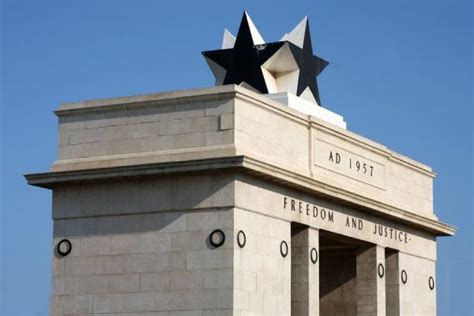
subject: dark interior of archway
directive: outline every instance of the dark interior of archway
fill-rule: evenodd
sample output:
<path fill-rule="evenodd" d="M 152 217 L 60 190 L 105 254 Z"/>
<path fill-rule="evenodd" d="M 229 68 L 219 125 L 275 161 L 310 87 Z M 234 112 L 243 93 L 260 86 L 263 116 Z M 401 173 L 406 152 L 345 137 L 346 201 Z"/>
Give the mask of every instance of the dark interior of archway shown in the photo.
<path fill-rule="evenodd" d="M 370 245 L 365 242 L 340 235 L 324 231 L 320 231 L 319 243 L 320 255 L 320 315 L 324 316 L 339 315 L 348 315 L 357 315 L 356 262 L 357 254 L 368 247 Z"/>

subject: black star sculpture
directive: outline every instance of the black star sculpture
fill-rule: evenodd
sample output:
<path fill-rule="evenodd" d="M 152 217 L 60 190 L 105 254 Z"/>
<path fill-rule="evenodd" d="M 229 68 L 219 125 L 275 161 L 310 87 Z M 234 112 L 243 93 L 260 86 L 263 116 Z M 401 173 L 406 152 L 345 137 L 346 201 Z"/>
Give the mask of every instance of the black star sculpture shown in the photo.
<path fill-rule="evenodd" d="M 301 96 L 308 87 L 311 92 L 318 105 L 321 105 L 318 86 L 316 77 L 320 74 L 329 63 L 323 59 L 313 55 L 309 23 L 306 17 L 303 20 L 295 29 L 305 28 L 304 33 L 303 42 L 300 47 L 290 41 L 290 49 L 299 69 L 299 73 L 297 91 L 296 95 Z"/>
<path fill-rule="evenodd" d="M 216 84 L 241 84 L 249 86 L 262 93 L 289 92 L 319 105 L 320 100 L 317 82 L 316 78 L 329 63 L 313 54 L 308 19 L 305 17 L 290 33 L 285 35 L 279 42 L 265 44 L 247 13 L 245 11 L 236 39 L 226 30 L 224 34 L 223 49 L 202 52 L 216 78 Z"/>
<path fill-rule="evenodd" d="M 226 84 L 235 84 L 239 85 L 243 83 L 262 93 L 268 93 L 268 91 L 261 65 L 277 51 L 284 43 L 277 43 L 265 44 L 246 11 L 244 12 L 235 43 L 232 48 L 202 52 L 217 79 L 217 83 Z"/>

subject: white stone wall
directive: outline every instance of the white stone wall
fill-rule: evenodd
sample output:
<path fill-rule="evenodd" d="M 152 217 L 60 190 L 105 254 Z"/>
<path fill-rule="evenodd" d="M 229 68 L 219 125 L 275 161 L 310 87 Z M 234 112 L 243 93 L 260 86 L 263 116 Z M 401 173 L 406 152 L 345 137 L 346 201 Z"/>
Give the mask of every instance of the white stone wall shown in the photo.
<path fill-rule="evenodd" d="M 434 261 L 403 253 L 399 253 L 399 268 L 400 272 L 404 269 L 407 273 L 407 283 L 400 282 L 399 288 L 400 302 L 400 315 L 436 315 L 436 286 L 435 263 Z M 432 276 L 435 282 L 435 286 L 432 291 L 429 287 L 429 277 Z"/>
<path fill-rule="evenodd" d="M 65 236 L 72 242 L 72 252 L 66 257 L 53 256 L 53 286 L 51 312 L 54 315 L 114 314 L 127 313 L 131 314 L 161 311 L 160 315 L 182 315 L 201 315 L 232 315 L 234 278 L 233 273 L 233 210 L 217 210 L 185 212 L 160 213 L 57 220 L 55 224 L 55 235 L 53 247 Z M 216 249 L 209 244 L 209 234 L 216 228 L 222 229 L 228 237 L 224 245 Z M 76 235 L 77 227 L 83 225 L 92 226 L 87 235 Z"/>
<path fill-rule="evenodd" d="M 392 274 L 387 283 L 388 301 L 396 296 L 400 302 L 394 309 L 405 315 L 433 315 L 436 311 L 436 289 L 428 289 L 428 278 L 434 275 L 436 255 L 435 232 L 428 229 L 437 223 L 432 208 L 432 173 L 430 168 L 397 154 L 381 145 L 281 105 L 253 92 L 234 86 L 225 86 L 209 89 L 116 99 L 91 101 L 61 106 L 57 114 L 59 118 L 59 156 L 50 175 L 53 190 L 54 248 L 61 239 L 68 238 L 72 243 L 72 252 L 67 257 L 53 256 L 53 272 L 52 315 L 118 314 L 129 315 L 289 315 L 291 311 L 291 222 L 301 223 L 313 229 L 312 243 L 317 244 L 317 231 L 326 231 L 367 242 L 376 247 L 376 261 L 362 260 L 358 270 L 366 272 L 368 282 L 374 281 L 373 269 L 362 270 L 362 264 L 383 262 L 383 247 L 398 251 L 396 260 L 386 265 Z M 209 244 L 209 234 L 215 229 L 223 229 L 227 240 L 221 248 L 215 249 Z M 348 168 L 348 156 L 374 167 L 375 175 Z M 366 306 L 383 306 L 382 281 L 376 278 L 376 304 L 370 299 Z M 204 162 L 193 173 L 176 167 L 197 161 Z M 328 161 L 329 152 L 340 153 L 346 164 Z M 408 272 L 407 284 L 398 283 L 393 273 L 400 274 L 402 269 Z M 241 229 L 246 235 L 246 245 L 241 249 L 235 239 Z M 150 173 L 130 174 L 136 166 L 150 166 Z M 223 170 L 219 170 L 219 159 L 237 157 Z M 307 272 L 313 283 L 318 282 L 317 265 Z M 284 258 L 279 251 L 282 240 L 288 244 L 288 255 Z M 308 298 L 311 313 L 316 314 L 315 299 Z M 387 238 L 387 231 L 400 233 L 401 238 Z M 311 285 L 311 296 L 319 296 L 318 289 Z M 152 168 L 161 168 L 162 173 L 151 175 Z M 64 173 L 75 176 L 74 182 L 64 177 Z"/>
<path fill-rule="evenodd" d="M 247 241 L 245 247 L 234 246 L 234 281 L 235 285 L 234 302 L 235 315 L 290 315 L 291 305 L 291 230 L 290 223 L 268 216 L 258 214 L 237 208 L 234 212 L 234 231 L 236 235 L 239 230 L 244 231 L 247 237 Z M 280 244 L 284 239 L 288 246 L 288 255 L 283 258 L 280 252 Z"/>
<path fill-rule="evenodd" d="M 233 202 L 233 176 L 228 174 L 202 175 L 183 174 L 179 177 L 164 177 L 136 180 L 67 185 L 54 190 L 53 199 L 54 232 L 53 249 L 64 237 L 72 242 L 72 251 L 67 257 L 61 257 L 55 252 L 53 256 L 53 289 L 51 306 L 53 315 L 116 314 L 124 313 L 161 312 L 164 316 L 171 312 L 175 315 L 230 315 L 233 307 L 234 269 L 233 250 L 234 246 L 233 229 L 234 214 L 231 206 Z M 222 229 L 227 237 L 223 246 L 215 248 L 209 243 L 209 236 L 214 229 Z"/>
<path fill-rule="evenodd" d="M 237 98 L 235 108 L 235 141 L 239 152 L 277 165 L 287 170 L 304 175 L 345 190 L 386 203 L 393 206 L 432 217 L 433 212 L 432 183 L 434 175 L 428 167 L 393 152 L 383 146 L 345 130 L 311 117 L 272 103 L 255 101 L 255 99 Z M 362 164 L 376 168 L 374 175 L 368 176 L 370 169 L 364 173 L 360 171 L 355 171 L 357 160 Z M 334 155 L 338 152 L 342 154 L 343 164 L 329 163 L 329 153 L 330 149 Z M 352 158 L 352 170 L 348 170 L 348 158 Z M 321 147 L 325 143 L 324 152 Z"/>
<path fill-rule="evenodd" d="M 436 242 L 433 236 L 419 231 L 407 225 L 396 223 L 348 206 L 309 194 L 249 175 L 238 175 L 235 183 L 236 205 L 241 208 L 250 210 L 281 219 L 289 222 L 293 221 L 304 224 L 317 229 L 321 229 L 382 246 L 400 250 L 404 252 L 433 260 L 436 260 Z M 385 237 L 385 226 L 389 237 L 389 228 L 407 233 L 407 242 L 391 238 Z M 348 218 L 363 221 L 363 229 L 354 228 L 351 221 L 349 228 L 346 222 Z M 327 215 L 331 210 L 334 220 L 330 222 L 328 214 L 324 220 L 321 215 L 321 209 L 325 209 Z M 382 237 L 378 232 L 374 234 L 375 225 L 382 227 Z M 318 217 L 313 216 L 313 206 L 318 207 Z M 293 200 L 295 204 L 295 209 L 290 208 Z"/>
<path fill-rule="evenodd" d="M 119 159 L 133 164 L 132 156 L 143 156 L 161 153 L 174 153 L 184 149 L 193 150 L 200 148 L 213 148 L 217 146 L 233 144 L 234 134 L 229 117 L 233 113 L 234 101 L 230 99 L 222 100 L 197 101 L 191 103 L 181 102 L 158 104 L 134 105 L 96 108 L 92 110 L 59 114 L 58 159 L 54 166 L 55 170 L 62 170 L 68 168 L 81 168 L 79 162 L 89 162 L 93 158 L 103 161 L 98 166 L 105 167 L 121 164 L 110 159 Z M 65 162 L 72 163 L 71 159 L 76 160 L 74 164 L 65 166 Z M 165 156 L 161 160 L 167 161 L 171 157 Z"/>
<path fill-rule="evenodd" d="M 303 119 L 282 114 L 277 110 L 261 102 L 250 101 L 239 99 L 235 99 L 235 138 L 236 146 L 242 153 L 280 165 L 287 169 L 301 173 L 308 174 L 308 127 Z M 286 108 L 284 105 L 278 105 L 282 108 Z"/>
<path fill-rule="evenodd" d="M 83 183 L 60 186 L 53 191 L 53 218 L 57 219 L 120 214 L 137 214 L 164 211 L 223 207 L 231 207 L 233 203 L 234 187 L 232 175 L 224 174 L 196 174 L 192 175 L 184 173 L 173 177 L 167 176 L 152 178 L 144 178 L 140 180 L 131 179 L 126 181 Z"/>
<path fill-rule="evenodd" d="M 372 142 L 348 131 L 341 133 L 336 132 L 318 124 L 314 124 L 311 129 L 315 139 L 312 150 L 315 157 L 323 141 L 328 147 L 322 154 L 323 163 L 313 162 L 312 167 L 313 176 L 327 183 L 364 196 L 381 201 L 397 208 L 409 210 L 410 212 L 422 214 L 429 217 L 433 217 L 433 203 L 432 186 L 434 175 L 429 168 L 391 151 L 382 145 Z M 343 161 L 339 165 L 329 162 L 328 150 L 341 153 Z M 369 170 L 365 174 L 361 167 L 365 163 L 368 168 L 374 167 L 372 177 Z M 348 169 L 348 158 L 352 159 L 352 169 Z M 355 165 L 359 161 L 361 165 L 359 172 Z"/>
<path fill-rule="evenodd" d="M 289 108 L 266 97 L 237 86 L 221 86 L 216 88 L 123 98 L 82 102 L 62 105 L 57 113 L 59 120 L 59 138 L 58 159 L 53 166 L 53 170 L 58 171 L 121 166 L 147 163 L 176 161 L 244 155 L 292 173 L 297 177 L 306 177 L 328 185 L 347 194 L 346 198 L 363 197 L 378 202 L 367 205 L 373 207 L 381 203 L 399 210 L 419 214 L 434 219 L 433 210 L 432 183 L 434 174 L 429 167 L 396 153 L 381 145 L 353 133 Z M 347 163 L 349 157 L 376 170 L 370 177 L 367 172 L 348 170 Z M 334 152 L 344 152 L 342 164 L 329 163 L 328 149 Z"/>
<path fill-rule="evenodd" d="M 426 259 L 400 252 L 393 252 L 386 257 L 386 273 L 387 277 L 386 282 L 387 287 L 386 291 L 387 299 L 387 316 L 406 315 L 436 315 L 436 287 L 435 262 L 431 260 Z M 429 280 L 431 276 L 433 279 L 433 289 L 430 288 Z"/>

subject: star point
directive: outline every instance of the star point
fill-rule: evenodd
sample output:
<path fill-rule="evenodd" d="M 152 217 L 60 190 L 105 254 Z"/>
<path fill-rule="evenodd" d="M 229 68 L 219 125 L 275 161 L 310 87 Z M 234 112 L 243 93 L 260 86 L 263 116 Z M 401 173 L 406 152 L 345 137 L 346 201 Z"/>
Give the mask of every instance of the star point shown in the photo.
<path fill-rule="evenodd" d="M 329 63 L 313 54 L 308 17 L 304 17 L 291 32 L 285 34 L 279 42 L 265 43 L 247 12 L 244 12 L 236 38 L 229 31 L 225 30 L 221 50 L 208 51 L 202 52 L 216 79 L 216 84 L 234 84 L 246 86 L 262 93 L 288 92 L 320 105 L 319 89 L 316 78 Z"/>

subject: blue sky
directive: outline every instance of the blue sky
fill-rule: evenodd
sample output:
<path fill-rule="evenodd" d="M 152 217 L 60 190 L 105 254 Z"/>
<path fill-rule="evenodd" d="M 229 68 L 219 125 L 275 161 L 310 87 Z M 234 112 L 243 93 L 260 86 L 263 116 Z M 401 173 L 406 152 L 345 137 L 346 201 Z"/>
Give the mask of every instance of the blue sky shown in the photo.
<path fill-rule="evenodd" d="M 0 315 L 47 315 L 50 286 L 50 255 L 52 228 L 50 191 L 27 186 L 21 174 L 48 170 L 56 155 L 57 121 L 52 112 L 62 102 L 211 86 L 214 80 L 199 52 L 219 47 L 224 26 L 236 33 L 243 9 L 247 9 L 265 39 L 272 42 L 293 28 L 305 15 L 309 17 L 314 48 L 317 54 L 331 63 L 319 77 L 320 92 L 323 105 L 345 116 L 349 129 L 430 166 L 438 173 L 435 183 L 435 212 L 442 220 L 459 228 L 455 238 L 439 238 L 437 276 L 438 309 L 440 315 L 472 315 L 473 283 L 473 97 L 473 50 L 472 3 L 468 1 L 429 1 L 425 0 L 399 1 L 255 1 L 251 2 L 209 1 L 68 1 L 1 1 L 0 92 L 1 115 L 0 250 Z"/>

